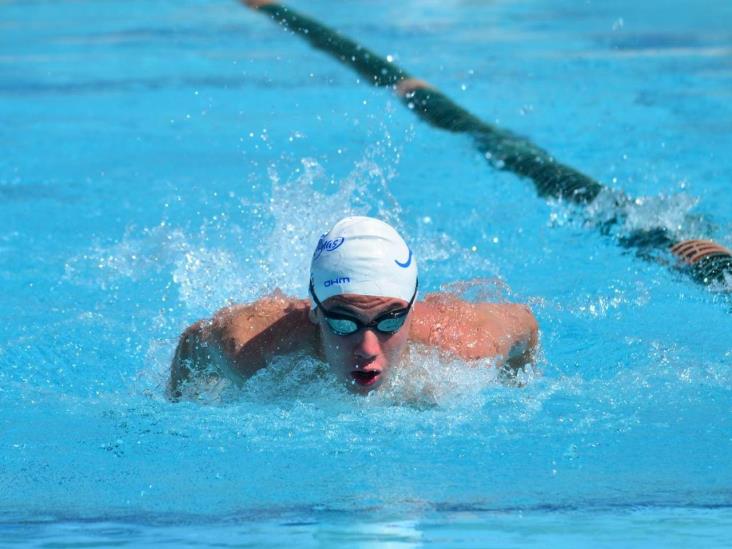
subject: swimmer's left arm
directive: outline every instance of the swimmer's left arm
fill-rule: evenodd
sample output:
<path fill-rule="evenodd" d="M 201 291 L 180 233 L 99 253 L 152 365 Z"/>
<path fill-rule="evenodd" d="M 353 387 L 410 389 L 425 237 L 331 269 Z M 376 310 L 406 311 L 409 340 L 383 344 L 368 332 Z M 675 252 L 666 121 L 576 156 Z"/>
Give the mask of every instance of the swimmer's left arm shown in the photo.
<path fill-rule="evenodd" d="M 538 326 L 535 318 L 527 306 L 517 304 L 471 303 L 455 298 L 434 294 L 415 306 L 415 313 L 412 323 L 413 340 L 441 348 L 467 360 L 474 360 L 488 358 L 498 358 L 496 365 L 519 368 L 531 361 L 538 342 Z"/>
<path fill-rule="evenodd" d="M 538 342 L 538 323 L 528 306 L 519 304 L 491 304 L 486 303 L 478 305 L 484 323 L 490 328 L 494 323 L 498 325 L 498 330 L 493 330 L 492 335 L 496 343 L 498 356 L 502 357 L 503 364 L 515 369 L 523 366 L 532 361 Z"/>

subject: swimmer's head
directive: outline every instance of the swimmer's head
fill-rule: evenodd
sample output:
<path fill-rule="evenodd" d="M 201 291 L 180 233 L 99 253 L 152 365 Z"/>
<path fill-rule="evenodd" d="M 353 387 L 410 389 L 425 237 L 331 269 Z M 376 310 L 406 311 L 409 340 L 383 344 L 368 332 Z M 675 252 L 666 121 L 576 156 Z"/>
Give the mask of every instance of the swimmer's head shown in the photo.
<path fill-rule="evenodd" d="M 417 265 L 411 249 L 393 227 L 375 218 L 355 216 L 339 220 L 318 242 L 311 261 L 310 290 L 312 305 L 311 319 L 319 325 L 324 356 L 338 377 L 358 392 L 366 392 L 380 385 L 391 366 L 399 361 L 407 345 L 409 330 L 408 316 L 417 293 Z"/>
<path fill-rule="evenodd" d="M 313 292 L 322 303 L 332 296 L 346 294 L 398 298 L 409 302 L 414 293 L 417 282 L 417 263 L 410 248 L 393 227 L 378 219 L 360 216 L 342 218 L 326 233 L 320 237 L 312 258 L 310 272 Z"/>

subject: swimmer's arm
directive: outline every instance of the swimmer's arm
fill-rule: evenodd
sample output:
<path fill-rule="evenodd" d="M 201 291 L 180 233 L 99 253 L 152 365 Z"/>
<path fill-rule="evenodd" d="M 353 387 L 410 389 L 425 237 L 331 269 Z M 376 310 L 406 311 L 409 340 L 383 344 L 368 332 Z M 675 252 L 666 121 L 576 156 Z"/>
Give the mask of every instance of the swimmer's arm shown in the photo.
<path fill-rule="evenodd" d="M 213 342 L 209 322 L 198 321 L 186 329 L 181 335 L 171 364 L 170 375 L 167 388 L 167 396 L 172 400 L 178 400 L 182 395 L 182 388 L 185 383 L 193 378 L 195 374 L 204 371 L 214 363 L 214 355 L 218 354 Z"/>
<path fill-rule="evenodd" d="M 515 304 L 471 303 L 434 293 L 423 302 L 416 305 L 412 328 L 413 339 L 448 351 L 466 360 L 474 360 L 495 357 L 497 366 L 507 366 L 511 368 L 519 368 L 531 361 L 538 342 L 538 328 L 536 320 L 527 306 Z"/>
<path fill-rule="evenodd" d="M 479 308 L 485 316 L 483 321 L 487 324 L 495 322 L 500 326 L 495 336 L 498 355 L 502 360 L 502 364 L 513 369 L 518 369 L 531 362 L 534 358 L 538 343 L 538 323 L 528 306 L 517 304 L 479 304 Z"/>
<path fill-rule="evenodd" d="M 308 301 L 287 298 L 278 291 L 251 304 L 226 307 L 217 312 L 212 320 L 193 324 L 182 334 L 172 362 L 168 392 L 170 399 L 180 398 L 182 384 L 195 378 L 197 373 L 234 373 L 237 382 L 248 379 L 277 355 L 301 351 L 313 352 L 316 328 L 308 319 Z"/>
<path fill-rule="evenodd" d="M 188 327 L 181 336 L 172 361 L 168 386 L 168 397 L 173 400 L 179 399 L 183 394 L 183 387 L 190 382 L 190 394 L 196 394 L 198 390 L 210 383 L 219 381 L 222 376 L 236 382 L 240 382 L 252 376 L 256 371 L 265 366 L 268 356 L 266 345 L 256 343 L 260 335 L 276 322 L 276 314 L 266 298 L 248 305 L 233 305 L 219 310 L 212 319 L 199 321 Z"/>

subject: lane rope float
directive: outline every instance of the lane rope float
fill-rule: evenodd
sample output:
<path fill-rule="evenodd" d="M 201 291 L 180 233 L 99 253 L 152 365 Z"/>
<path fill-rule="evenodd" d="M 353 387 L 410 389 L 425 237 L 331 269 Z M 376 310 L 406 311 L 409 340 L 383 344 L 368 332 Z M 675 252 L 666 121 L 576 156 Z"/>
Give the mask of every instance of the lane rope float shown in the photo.
<path fill-rule="evenodd" d="M 402 68 L 315 20 L 271 0 L 240 0 L 246 5 L 269 16 L 287 31 L 297 34 L 315 48 L 325 52 L 352 69 L 374 86 L 391 88 L 409 109 L 430 125 L 450 132 L 464 134 L 472 138 L 475 146 L 496 169 L 508 171 L 532 181 L 539 196 L 560 199 L 580 205 L 588 205 L 607 187 L 572 167 L 558 161 L 550 154 L 523 136 L 486 122 L 461 107 L 444 94 L 424 81 L 414 77 Z M 671 253 L 678 261 L 673 267 L 689 275 L 697 282 L 704 285 L 719 285 L 728 291 L 732 288 L 732 251 L 708 240 L 678 241 L 671 237 L 666 229 L 660 227 L 636 231 L 617 240 L 621 246 L 636 249 L 640 258 L 658 260 L 646 251 L 650 249 L 660 249 Z M 619 208 L 631 201 L 628 197 L 613 190 L 611 194 L 618 210 L 614 218 L 604 223 L 600 228 L 603 233 L 609 232 L 608 226 L 618 223 L 623 216 Z"/>

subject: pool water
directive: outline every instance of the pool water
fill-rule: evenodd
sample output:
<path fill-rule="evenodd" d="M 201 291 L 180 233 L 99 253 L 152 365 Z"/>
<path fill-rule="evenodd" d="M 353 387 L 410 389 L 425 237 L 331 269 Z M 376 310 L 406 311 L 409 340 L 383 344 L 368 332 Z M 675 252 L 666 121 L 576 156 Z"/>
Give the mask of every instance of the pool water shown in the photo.
<path fill-rule="evenodd" d="M 11 546 L 47 544 L 389 546 L 726 546 L 732 532 L 732 319 L 725 287 L 706 289 L 660 263 L 644 261 L 616 243 L 633 229 L 663 226 L 678 238 L 710 237 L 732 248 L 732 201 L 728 197 L 732 155 L 732 6 L 722 0 L 660 2 L 539 0 L 417 2 L 294 0 L 289 4 L 346 34 L 424 78 L 485 120 L 524 134 L 558 158 L 635 199 L 624 211 L 624 224 L 606 236 L 596 229 L 616 208 L 605 195 L 585 209 L 537 197 L 530 182 L 491 168 L 467 139 L 428 127 L 386 90 L 369 87 L 346 68 L 236 2 L 209 0 L 107 2 L 6 0 L 0 4 L 0 240 L 0 542 Z M 361 399 L 335 384 L 317 361 L 299 356 L 281 358 L 242 387 L 222 380 L 194 399 L 174 404 L 164 398 L 169 362 L 181 329 L 228 303 L 252 301 L 276 288 L 304 298 L 310 254 L 319 234 L 344 214 L 377 215 L 396 225 L 416 252 L 423 293 L 445 289 L 472 298 L 530 303 L 541 327 L 541 353 L 516 386 L 499 379 L 492 369 L 446 359 L 424 349 L 413 350 L 414 369 L 402 373 L 388 389 Z"/>

